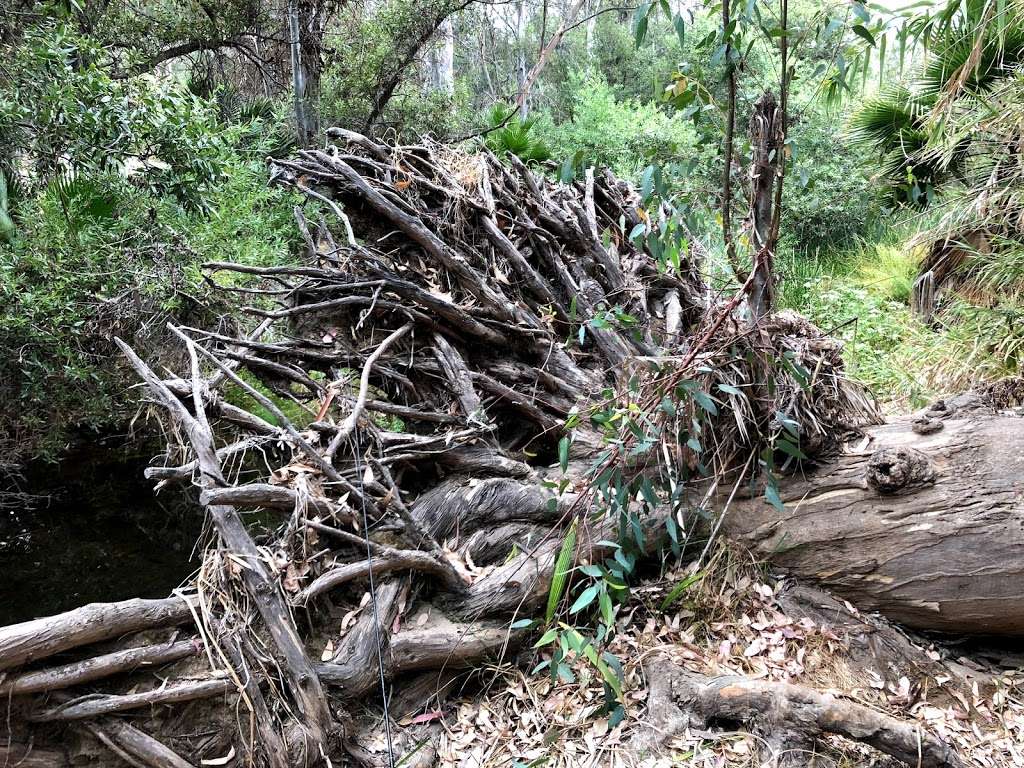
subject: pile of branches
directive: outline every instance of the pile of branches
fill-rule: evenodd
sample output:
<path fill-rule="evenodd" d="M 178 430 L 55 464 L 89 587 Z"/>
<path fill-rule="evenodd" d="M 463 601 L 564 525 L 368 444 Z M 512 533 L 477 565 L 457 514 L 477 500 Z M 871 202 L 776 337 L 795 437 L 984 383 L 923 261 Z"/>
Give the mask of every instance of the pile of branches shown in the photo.
<path fill-rule="evenodd" d="M 754 327 L 739 314 L 740 300 L 716 297 L 685 250 L 675 269 L 648 248 L 670 212 L 646 211 L 634 190 L 605 171 L 557 185 L 517 160 L 434 145 L 388 147 L 335 128 L 336 145 L 274 163 L 273 178 L 317 201 L 318 216 L 295 212 L 308 251 L 302 265 L 267 268 L 208 263 L 209 279 L 247 298 L 255 329 L 245 337 L 172 326 L 190 364 L 180 376 L 163 377 L 118 339 L 173 435 L 165 460 L 146 473 L 160 485 L 198 486 L 215 533 L 190 588 L 166 600 L 97 606 L 0 630 L 0 685 L 16 727 L 11 755 L 87 732 L 136 764 L 167 766 L 237 754 L 256 766 L 317 764 L 345 753 L 362 764 L 383 764 L 360 747 L 358 716 L 375 695 L 392 718 L 444 694 L 488 662 L 513 661 L 528 630 L 519 625 L 542 611 L 570 525 L 577 562 L 598 562 L 611 553 L 619 521 L 593 515 L 592 458 L 608 463 L 608 427 L 590 422 L 586 413 L 640 386 L 648 399 L 680 382 L 720 397 L 713 424 L 723 473 L 741 462 L 787 424 L 799 421 L 817 451 L 877 417 L 871 400 L 844 378 L 838 346 L 797 316 L 781 315 Z M 647 554 L 660 551 L 666 511 L 645 518 Z M 279 516 L 270 533 L 256 537 L 242 515 L 257 510 Z M 393 735 L 397 755 L 423 744 L 425 724 Z M 138 728 L 110 716 L 145 707 L 150 717 Z M 227 273 L 256 275 L 259 281 L 242 284 Z M 407 622 L 415 609 L 427 623 Z"/>

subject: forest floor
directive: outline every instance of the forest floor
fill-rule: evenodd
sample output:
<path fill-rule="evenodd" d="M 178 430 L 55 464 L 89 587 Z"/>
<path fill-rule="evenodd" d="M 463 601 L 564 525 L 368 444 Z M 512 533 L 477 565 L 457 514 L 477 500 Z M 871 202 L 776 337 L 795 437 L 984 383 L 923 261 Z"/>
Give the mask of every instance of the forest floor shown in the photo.
<path fill-rule="evenodd" d="M 439 707 L 431 704 L 416 712 L 396 713 L 403 728 L 428 723 L 440 730 L 437 765 L 452 768 L 568 766 L 619 766 L 719 768 L 767 765 L 757 742 L 763 738 L 746 731 L 688 729 L 671 733 L 655 751 L 644 747 L 658 730 L 658 717 L 648 710 L 650 660 L 655 670 L 665 661 L 711 677 L 733 675 L 802 684 L 910 722 L 916 722 L 954 746 L 969 765 L 1002 768 L 1024 765 L 1024 677 L 1020 659 L 976 649 L 968 656 L 954 642 L 908 637 L 919 652 L 951 669 L 969 685 L 956 685 L 951 676 L 933 675 L 879 660 L 879 672 L 865 672 L 849 658 L 844 641 L 826 624 L 787 615 L 778 598 L 788 585 L 745 557 L 723 546 L 694 581 L 692 566 L 649 579 L 634 590 L 631 610 L 624 614 L 609 650 L 624 662 L 625 715 L 618 723 L 601 711 L 605 700 L 600 677 L 584 662 L 575 664 L 575 679 L 552 680 L 548 674 L 532 674 L 509 665 L 486 671 L 484 692 Z M 798 764 L 821 766 L 902 766 L 865 746 L 831 736 L 820 752 L 798 758 Z M 387 745 L 380 730 L 378 739 L 362 745 L 370 751 L 384 753 Z M 690 584 L 680 595 L 675 586 Z M 847 602 L 850 615 L 860 616 Z"/>

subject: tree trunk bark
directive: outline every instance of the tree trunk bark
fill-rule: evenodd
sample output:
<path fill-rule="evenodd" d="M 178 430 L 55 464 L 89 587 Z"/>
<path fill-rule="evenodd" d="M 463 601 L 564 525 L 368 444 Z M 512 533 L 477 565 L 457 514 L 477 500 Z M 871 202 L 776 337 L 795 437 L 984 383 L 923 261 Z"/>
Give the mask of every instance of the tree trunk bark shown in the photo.
<path fill-rule="evenodd" d="M 730 507 L 723 528 L 725 533 L 798 577 L 816 580 L 863 610 L 879 611 L 890 619 L 914 628 L 973 634 L 1024 635 L 1024 507 L 1020 479 L 1024 471 L 1024 419 L 1015 416 L 960 413 L 946 419 L 901 420 L 871 429 L 861 446 L 804 476 L 782 483 L 783 513 L 759 499 L 747 499 Z"/>
<path fill-rule="evenodd" d="M 322 66 L 322 22 L 320 9 L 315 1 L 305 0 L 289 0 L 287 12 L 292 75 L 294 110 L 297 138 L 301 147 L 309 147 L 314 145 L 320 132 L 319 111 L 320 78 Z"/>
<path fill-rule="evenodd" d="M 775 246 L 772 235 L 773 213 L 776 180 L 783 146 L 779 140 L 782 130 L 780 113 L 774 95 L 768 90 L 755 103 L 749 126 L 749 136 L 753 154 L 751 166 L 751 196 L 750 211 L 754 262 L 749 304 L 754 320 L 759 320 L 770 312 L 773 304 L 773 270 L 772 265 Z"/>

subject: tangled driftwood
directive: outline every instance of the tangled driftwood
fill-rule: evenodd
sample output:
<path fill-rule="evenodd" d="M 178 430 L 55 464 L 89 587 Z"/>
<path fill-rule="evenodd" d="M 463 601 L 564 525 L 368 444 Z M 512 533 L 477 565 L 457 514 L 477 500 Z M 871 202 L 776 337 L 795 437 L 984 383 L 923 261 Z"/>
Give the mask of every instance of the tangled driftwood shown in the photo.
<path fill-rule="evenodd" d="M 587 461 L 602 449 L 602 434 L 583 417 L 574 429 L 565 472 L 553 467 L 567 419 L 631 377 L 687 376 L 749 387 L 753 395 L 725 397 L 712 434 L 722 473 L 742 465 L 743 453 L 757 452 L 780 415 L 803 426 L 805 451 L 824 458 L 848 435 L 876 419 L 871 400 L 843 378 L 839 346 L 795 316 L 782 314 L 753 329 L 738 315 L 739 300 L 721 301 L 704 283 L 692 248 L 672 270 L 652 254 L 646 234 L 665 223 L 660 211 L 645 212 L 633 190 L 604 172 L 568 185 L 553 184 L 511 157 L 511 167 L 486 152 L 470 156 L 441 146 L 387 147 L 346 131 L 332 130 L 338 145 L 275 164 L 274 176 L 323 206 L 317 222 L 295 211 L 308 250 L 303 265 L 265 268 L 225 263 L 207 264 L 211 279 L 250 298 L 256 331 L 236 338 L 196 329 L 172 329 L 191 363 L 183 376 L 162 377 L 119 341 L 175 436 L 164 462 L 147 473 L 161 484 L 196 484 L 217 535 L 191 588 L 166 600 L 101 605 L 0 630 L 0 680 L 16 730 L 8 753 L 21 760 L 34 742 L 47 759 L 74 763 L 91 752 L 54 752 L 73 733 L 87 733 L 135 764 L 170 767 L 235 753 L 255 766 L 317 764 L 345 753 L 364 764 L 380 761 L 359 748 L 356 715 L 384 681 L 394 705 L 445 690 L 460 671 L 514 655 L 527 630 L 511 628 L 516 619 L 535 617 L 546 600 L 566 525 L 580 519 L 575 558 L 594 563 L 610 553 L 619 522 L 589 515 Z M 256 538 L 242 516 L 253 508 L 279 515 L 272 533 Z M 184 734 L 171 706 L 185 702 L 212 728 Z M 667 510 L 656 510 L 644 520 L 648 553 L 658 551 Z M 110 715 L 145 708 L 150 736 Z M 765 359 L 797 360 L 815 373 L 809 382 Z M 412 605 L 431 607 L 426 626 L 407 626 Z M 665 461 L 692 462 L 684 447 L 666 444 Z M 411 750 L 420 733 L 396 734 L 398 753 Z M 223 279 L 227 273 L 256 275 L 258 288 Z M 161 666 L 161 683 L 138 671 Z"/>

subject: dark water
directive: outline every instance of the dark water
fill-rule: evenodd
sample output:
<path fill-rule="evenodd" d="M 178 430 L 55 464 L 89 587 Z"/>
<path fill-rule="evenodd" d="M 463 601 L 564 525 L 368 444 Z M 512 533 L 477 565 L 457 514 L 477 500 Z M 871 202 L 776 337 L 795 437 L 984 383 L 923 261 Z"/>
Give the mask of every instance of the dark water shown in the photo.
<path fill-rule="evenodd" d="M 202 515 L 180 490 L 168 487 L 157 498 L 142 473 L 152 452 L 127 452 L 112 440 L 81 447 L 57 464 L 30 465 L 20 488 L 39 497 L 27 508 L 0 509 L 0 625 L 31 619 L 78 607 L 88 602 L 121 600 L 133 597 L 165 597 L 199 566 L 192 551 L 202 529 Z"/>

